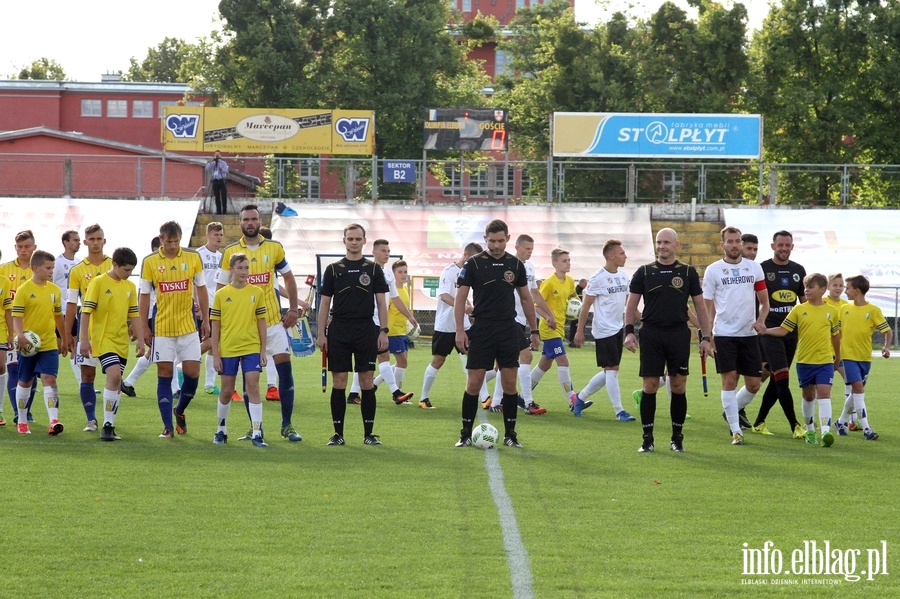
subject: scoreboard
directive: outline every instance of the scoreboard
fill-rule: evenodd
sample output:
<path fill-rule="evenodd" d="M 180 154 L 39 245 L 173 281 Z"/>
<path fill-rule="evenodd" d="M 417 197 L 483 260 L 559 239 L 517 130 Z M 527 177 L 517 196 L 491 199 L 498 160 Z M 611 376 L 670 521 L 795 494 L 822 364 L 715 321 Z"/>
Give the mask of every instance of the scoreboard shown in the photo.
<path fill-rule="evenodd" d="M 427 109 L 424 125 L 424 150 L 463 150 L 508 151 L 508 111 L 504 109 Z"/>

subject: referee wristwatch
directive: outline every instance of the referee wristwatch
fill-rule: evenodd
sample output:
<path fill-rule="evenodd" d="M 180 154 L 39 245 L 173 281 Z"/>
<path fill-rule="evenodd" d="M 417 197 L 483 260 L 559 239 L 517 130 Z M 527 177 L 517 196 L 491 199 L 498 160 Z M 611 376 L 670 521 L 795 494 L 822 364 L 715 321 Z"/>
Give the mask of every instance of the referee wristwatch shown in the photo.
<path fill-rule="evenodd" d="M 389 332 L 389 329 L 386 327 L 381 327 L 380 330 L 381 333 L 385 333 L 385 334 Z"/>

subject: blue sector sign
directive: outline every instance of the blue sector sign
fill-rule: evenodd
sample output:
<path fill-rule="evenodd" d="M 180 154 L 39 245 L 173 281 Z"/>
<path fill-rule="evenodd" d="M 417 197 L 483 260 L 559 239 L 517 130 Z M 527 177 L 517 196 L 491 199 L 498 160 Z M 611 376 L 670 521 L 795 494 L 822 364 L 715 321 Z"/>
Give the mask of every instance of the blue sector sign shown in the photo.
<path fill-rule="evenodd" d="M 757 159 L 761 157 L 762 119 L 760 115 L 724 114 L 661 114 L 617 113 L 555 113 L 553 132 L 554 156 L 660 158 Z"/>
<path fill-rule="evenodd" d="M 385 161 L 383 168 L 383 182 L 414 182 L 416 179 L 416 171 L 414 163 L 410 161 Z"/>

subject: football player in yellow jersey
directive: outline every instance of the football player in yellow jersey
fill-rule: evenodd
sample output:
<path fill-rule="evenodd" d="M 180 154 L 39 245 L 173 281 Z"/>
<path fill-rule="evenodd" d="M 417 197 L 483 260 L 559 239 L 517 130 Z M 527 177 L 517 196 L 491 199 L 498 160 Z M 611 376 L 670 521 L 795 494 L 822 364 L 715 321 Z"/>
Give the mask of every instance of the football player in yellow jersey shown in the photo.
<path fill-rule="evenodd" d="M 76 381 L 80 384 L 79 391 L 87 422 L 84 432 L 96 432 L 98 428 L 96 413 L 96 398 L 94 390 L 94 383 L 98 361 L 96 356 L 80 354 L 78 341 L 75 337 L 79 331 L 77 320 L 78 306 L 93 279 L 112 269 L 112 260 L 103 252 L 106 241 L 103 231 L 99 224 L 92 224 L 85 228 L 83 244 L 88 248 L 88 255 L 69 271 L 67 296 L 65 308 L 65 329 L 62 333 L 67 342 L 77 369 Z"/>
<path fill-rule="evenodd" d="M 807 301 L 793 307 L 780 326 L 766 329 L 765 334 L 782 338 L 794 330 L 798 331 L 797 372 L 803 396 L 802 411 L 806 426 L 805 438 L 808 444 L 820 443 L 824 447 L 832 446 L 835 437 L 830 429 L 832 424 L 832 409 L 830 395 L 834 371 L 841 359 L 840 336 L 840 323 L 838 310 L 823 301 L 827 286 L 826 276 L 813 272 L 804 278 L 804 295 Z M 816 402 L 818 403 L 821 437 L 817 442 L 815 427 L 815 416 Z"/>
<path fill-rule="evenodd" d="M 61 290 L 52 281 L 55 259 L 51 253 L 38 250 L 31 257 L 32 278 L 21 285 L 17 291 L 12 307 L 13 323 L 19 347 L 27 347 L 31 343 L 24 333 L 31 330 L 40 340 L 40 348 L 33 356 L 19 356 L 18 382 L 16 392 L 18 415 L 17 429 L 20 434 L 30 434 L 27 416 L 27 407 L 36 373 L 40 373 L 44 392 L 45 404 L 50 422 L 47 434 L 54 436 L 62 432 L 64 428 L 58 417 L 59 397 L 56 382 L 58 371 L 59 355 L 65 356 L 68 350 L 64 343 L 60 348 L 57 342 L 57 334 L 64 326 L 61 304 Z"/>
<path fill-rule="evenodd" d="M 231 274 L 228 265 L 234 253 L 245 253 L 250 261 L 249 284 L 262 288 L 267 312 L 267 338 L 266 351 L 275 364 L 279 380 L 279 391 L 282 416 L 281 435 L 291 441 L 301 441 L 302 437 L 297 432 L 292 423 L 294 396 L 294 383 L 291 364 L 291 352 L 287 329 L 295 325 L 299 315 L 298 305 L 305 310 L 310 310 L 309 304 L 297 298 L 296 282 L 282 246 L 278 241 L 264 239 L 260 234 L 261 221 L 258 207 L 250 203 L 240 210 L 240 224 L 242 235 L 239 241 L 223 249 L 222 265 L 217 278 L 217 290 L 230 282 Z M 290 307 L 282 318 L 280 304 L 275 292 L 275 272 L 281 274 Z"/>
<path fill-rule="evenodd" d="M 7 352 L 13 348 L 13 344 L 12 331 L 14 330 L 12 325 L 11 308 L 12 300 L 10 296 L 8 279 L 4 277 L 0 277 L 0 311 L 2 311 L 2 316 L 0 316 L 0 394 L 5 390 L 8 377 L 7 365 L 6 361 L 7 357 Z M 3 416 L 2 401 L 2 396 L 0 396 L 0 426 L 5 426 L 6 422 Z"/>
<path fill-rule="evenodd" d="M 151 291 L 156 290 L 157 310 L 154 320 L 154 330 L 144 329 L 145 342 L 151 347 L 151 359 L 157 363 L 158 378 L 157 397 L 164 428 L 159 438 L 172 438 L 174 431 L 185 435 L 187 428 L 184 411 L 196 393 L 200 370 L 200 342 L 209 335 L 209 309 L 201 258 L 195 251 L 181 247 L 182 229 L 176 221 L 168 221 L 160 227 L 161 246 L 159 251 L 144 258 L 141 269 L 139 308 L 142 323 L 149 323 Z M 178 405 L 171 409 L 173 366 L 179 358 L 182 362 L 184 379 Z M 202 317 L 198 339 L 193 307 L 195 287 Z M 173 428 L 173 414 L 176 422 Z"/>
<path fill-rule="evenodd" d="M 844 365 L 851 388 L 851 395 L 846 399 L 841 415 L 834 424 L 840 436 L 848 436 L 848 417 L 851 409 L 855 409 L 866 440 L 878 440 L 878 434 L 870 428 L 865 400 L 865 386 L 871 369 L 872 345 L 872 334 L 876 331 L 884 335 L 884 344 L 880 354 L 885 358 L 889 358 L 892 339 L 892 332 L 879 307 L 868 302 L 865 296 L 870 287 L 868 279 L 861 275 L 846 278 L 846 296 L 852 301 L 841 307 L 841 350 Z"/>
<path fill-rule="evenodd" d="M 7 279 L 10 299 L 14 299 L 17 288 L 32 277 L 31 259 L 36 247 L 33 233 L 29 230 L 25 230 L 18 233 L 15 237 L 15 244 L 16 258 L 9 262 L 0 265 L 0 277 Z M 18 354 L 14 346 L 10 346 L 7 355 L 7 361 L 8 377 L 6 387 L 13 410 L 14 420 L 18 421 L 17 411 L 16 392 L 18 377 Z M 30 409 L 33 398 L 33 393 L 28 402 L 28 411 L 29 421 L 31 421 Z M 14 330 L 10 328 L 10 335 Z"/>
<path fill-rule="evenodd" d="M 232 400 L 238 368 L 242 371 L 252 429 L 251 440 L 254 446 L 266 448 L 262 430 L 262 406 L 259 387 L 260 374 L 267 361 L 266 344 L 267 339 L 266 310 L 262 288 L 248 284 L 250 273 L 250 262 L 244 253 L 232 253 L 227 266 L 232 274 L 231 283 L 215 293 L 211 314 L 212 336 L 211 350 L 216 371 L 221 372 L 221 392 L 217 406 L 218 428 L 214 436 L 214 444 L 225 444 L 227 440 L 227 420 Z"/>
<path fill-rule="evenodd" d="M 103 393 L 104 407 L 104 423 L 100 433 L 100 441 L 120 440 L 115 431 L 115 423 L 119 402 L 121 381 L 128 355 L 129 333 L 128 322 L 130 318 L 132 331 L 136 338 L 136 354 L 138 358 L 145 354 L 141 322 L 139 317 L 137 288 L 129 278 L 137 263 L 136 254 L 130 248 L 119 248 L 114 251 L 109 271 L 93 278 L 84 295 L 79 335 L 80 341 L 79 354 L 83 356 L 97 355 L 103 372 L 107 378 Z"/>
<path fill-rule="evenodd" d="M 577 398 L 574 391 L 569 370 L 569 363 L 564 344 L 567 300 L 575 295 L 575 281 L 568 273 L 571 268 L 571 259 L 568 251 L 558 248 L 551 251 L 551 262 L 556 272 L 541 283 L 539 292 L 552 312 L 557 327 L 551 329 L 548 323 L 551 315 L 538 310 L 541 316 L 538 328 L 543 347 L 541 357 L 536 367 L 531 371 L 532 389 L 534 389 L 556 360 L 557 365 L 558 379 L 570 408 L 574 410 Z M 580 409 L 574 415 L 581 416 Z"/>
<path fill-rule="evenodd" d="M 828 283 L 827 292 L 823 299 L 825 303 L 832 306 L 837 309 L 839 314 L 843 313 L 841 309 L 849 303 L 841 297 L 845 289 L 844 281 L 842 273 L 832 273 L 827 276 Z M 842 361 L 837 368 L 838 371 L 845 382 L 844 391 L 845 400 L 850 401 L 851 386 L 847 382 L 845 370 Z M 851 420 L 855 424 L 855 417 Z"/>

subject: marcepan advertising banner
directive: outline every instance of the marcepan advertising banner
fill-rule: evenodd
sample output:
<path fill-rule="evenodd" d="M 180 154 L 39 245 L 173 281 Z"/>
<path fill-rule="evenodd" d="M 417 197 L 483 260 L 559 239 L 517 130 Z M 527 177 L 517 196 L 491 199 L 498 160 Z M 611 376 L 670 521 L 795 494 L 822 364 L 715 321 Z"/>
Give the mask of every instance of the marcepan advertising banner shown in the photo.
<path fill-rule="evenodd" d="M 761 115 L 736 114 L 589 113 L 556 112 L 551 123 L 554 157 L 567 157 L 682 159 L 686 158 L 709 159 L 760 159 L 762 148 L 762 120 Z"/>
<path fill-rule="evenodd" d="M 183 106 L 167 106 L 161 126 L 164 146 L 169 151 L 191 151 L 209 153 L 217 150 L 232 153 L 291 153 L 345 155 L 371 155 L 374 150 L 374 112 L 365 110 L 215 108 Z"/>

